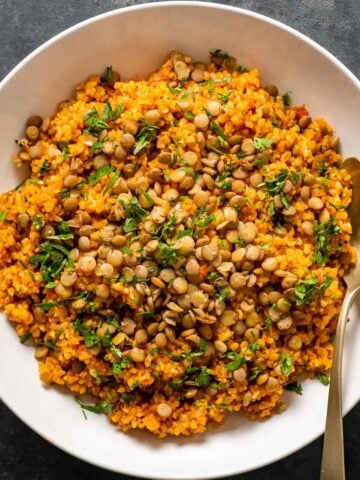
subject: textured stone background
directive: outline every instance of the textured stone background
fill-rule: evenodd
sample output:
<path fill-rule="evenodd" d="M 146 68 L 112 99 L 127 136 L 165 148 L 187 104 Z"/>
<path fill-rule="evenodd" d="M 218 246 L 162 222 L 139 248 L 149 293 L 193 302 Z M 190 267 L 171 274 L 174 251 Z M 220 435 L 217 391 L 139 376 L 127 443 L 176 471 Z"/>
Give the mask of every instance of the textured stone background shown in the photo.
<path fill-rule="evenodd" d="M 117 8 L 141 3 L 135 0 L 0 0 L 0 79 L 24 57 L 43 42 L 64 29 L 86 18 Z M 239 6 L 262 13 L 286 23 L 311 37 L 334 54 L 360 78 L 360 4 L 358 0 L 234 0 L 221 3 Z M 23 424 L 0 402 L 0 480 L 125 480 L 127 477 L 110 473 L 84 463 L 71 457 L 44 441 Z M 239 480 L 318 480 L 321 455 L 321 440 L 317 440 L 296 454 L 265 468 L 232 478 Z M 345 419 L 345 433 L 347 476 L 348 480 L 360 479 L 360 409 L 359 404 Z M 235 445 L 233 454 L 238 454 Z"/>

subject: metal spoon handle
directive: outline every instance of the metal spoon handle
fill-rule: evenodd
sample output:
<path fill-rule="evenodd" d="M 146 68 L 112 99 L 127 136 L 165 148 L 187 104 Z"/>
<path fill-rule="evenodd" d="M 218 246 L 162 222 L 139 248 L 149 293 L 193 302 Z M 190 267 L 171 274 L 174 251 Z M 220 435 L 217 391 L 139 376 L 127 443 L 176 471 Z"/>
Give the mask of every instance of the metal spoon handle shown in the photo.
<path fill-rule="evenodd" d="M 344 336 L 346 324 L 351 306 L 355 297 L 358 292 L 360 287 L 358 287 L 352 290 L 348 290 L 345 296 L 339 318 L 336 333 L 333 363 L 331 373 L 331 380 L 329 388 L 328 404 L 323 449 L 320 480 L 345 480 L 345 469 L 344 456 L 343 433 L 342 406 L 342 364 Z"/>

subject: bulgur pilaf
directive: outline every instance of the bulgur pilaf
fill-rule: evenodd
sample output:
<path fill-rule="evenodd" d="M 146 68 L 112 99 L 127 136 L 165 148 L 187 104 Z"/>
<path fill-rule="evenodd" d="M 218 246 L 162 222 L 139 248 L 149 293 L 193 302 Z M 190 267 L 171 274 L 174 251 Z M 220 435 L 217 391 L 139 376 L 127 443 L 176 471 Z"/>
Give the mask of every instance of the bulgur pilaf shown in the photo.
<path fill-rule="evenodd" d="M 30 176 L 15 189 L 0 196 L 0 306 L 14 325 L 22 343 L 33 342 L 42 382 L 65 386 L 74 393 L 82 408 L 106 415 L 123 430 L 147 429 L 157 436 L 194 434 L 204 431 L 209 423 L 222 424 L 227 411 L 241 412 L 252 419 L 263 419 L 283 409 L 282 395 L 285 388 L 301 394 L 300 375 L 316 376 L 327 385 L 326 371 L 331 367 L 334 332 L 345 289 L 342 276 L 355 261 L 355 251 L 350 245 L 351 226 L 347 211 L 351 198 L 351 178 L 339 165 L 342 161 L 332 127 L 323 119 L 312 119 L 304 105 L 292 107 L 290 94 L 280 95 L 275 85 L 260 86 L 259 71 L 242 68 L 226 51 L 214 50 L 208 65 L 174 51 L 161 68 L 146 79 L 120 80 L 120 75 L 109 66 L 103 76 L 94 75 L 76 87 L 75 98 L 60 103 L 53 118 L 29 117 L 14 162 L 30 166 Z M 91 395 L 93 403 L 84 403 L 84 395 Z"/>

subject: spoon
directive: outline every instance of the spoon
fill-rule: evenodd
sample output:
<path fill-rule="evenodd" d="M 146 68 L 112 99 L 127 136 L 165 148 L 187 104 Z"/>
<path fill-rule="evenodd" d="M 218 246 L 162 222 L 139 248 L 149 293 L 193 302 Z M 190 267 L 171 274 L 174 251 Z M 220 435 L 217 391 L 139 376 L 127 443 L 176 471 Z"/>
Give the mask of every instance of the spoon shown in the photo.
<path fill-rule="evenodd" d="M 329 390 L 326 424 L 324 438 L 320 480 L 345 480 L 344 446 L 343 439 L 342 398 L 342 366 L 343 348 L 345 328 L 351 306 L 356 296 L 360 289 L 360 261 L 358 261 L 354 267 L 344 275 L 344 280 L 346 284 L 347 288 L 340 313 L 337 326 L 334 348 L 334 353 Z M 342 167 L 346 169 L 352 178 L 353 186 L 353 196 L 349 211 L 352 226 L 353 230 L 351 243 L 356 248 L 359 260 L 360 256 L 360 161 L 355 158 L 349 158 L 342 163 Z"/>

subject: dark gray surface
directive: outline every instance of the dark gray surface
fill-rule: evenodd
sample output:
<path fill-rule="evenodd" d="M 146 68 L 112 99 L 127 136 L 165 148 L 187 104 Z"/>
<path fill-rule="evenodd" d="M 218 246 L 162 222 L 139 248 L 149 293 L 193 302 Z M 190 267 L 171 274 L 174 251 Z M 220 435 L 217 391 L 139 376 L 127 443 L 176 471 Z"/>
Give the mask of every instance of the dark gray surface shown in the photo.
<path fill-rule="evenodd" d="M 91 16 L 120 7 L 142 3 L 137 1 L 107 0 L 0 0 L 0 79 L 25 56 L 35 48 L 55 34 L 72 25 Z M 239 6 L 259 12 L 284 22 L 311 37 L 334 54 L 360 78 L 360 0 L 273 0 L 250 0 L 246 1 L 236 0 L 221 3 Z M 128 478 L 93 467 L 71 457 L 47 443 L 23 424 L 0 402 L 0 480 L 111 480 Z M 275 464 L 247 474 L 234 477 L 239 480 L 318 480 L 321 455 L 321 440 L 317 440 L 299 452 Z M 345 418 L 347 480 L 356 480 L 360 478 L 360 407 L 359 405 Z M 241 455 L 234 444 L 234 455 Z"/>

